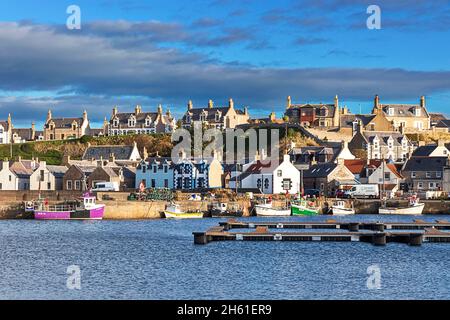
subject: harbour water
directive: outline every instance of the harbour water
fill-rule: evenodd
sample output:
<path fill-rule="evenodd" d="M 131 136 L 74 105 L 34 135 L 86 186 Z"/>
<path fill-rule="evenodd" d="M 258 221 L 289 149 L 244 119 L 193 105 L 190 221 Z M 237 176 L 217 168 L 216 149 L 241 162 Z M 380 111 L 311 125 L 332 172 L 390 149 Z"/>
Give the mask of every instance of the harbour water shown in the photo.
<path fill-rule="evenodd" d="M 450 244 L 426 243 L 419 247 L 411 247 L 404 244 L 389 243 L 384 247 L 377 247 L 367 243 L 287 242 L 217 242 L 202 246 L 193 245 L 192 231 L 204 231 L 224 219 L 199 219 L 178 221 L 158 220 L 132 221 L 58 221 L 4 220 L 0 222 L 0 299 L 281 299 L 450 299 Z M 377 221 L 412 221 L 412 217 L 374 216 L 332 217 L 337 220 Z M 81 269 L 81 289 L 68 289 L 67 284 L 67 268 L 74 265 Z M 380 289 L 368 289 L 367 282 L 369 277 L 368 268 L 372 266 L 378 266 L 380 271 Z M 265 219 L 271 221 L 326 220 L 330 217 L 291 217 L 282 219 Z M 447 218 L 440 216 L 426 216 L 420 218 L 429 221 Z M 242 220 L 261 221 L 261 217 Z"/>

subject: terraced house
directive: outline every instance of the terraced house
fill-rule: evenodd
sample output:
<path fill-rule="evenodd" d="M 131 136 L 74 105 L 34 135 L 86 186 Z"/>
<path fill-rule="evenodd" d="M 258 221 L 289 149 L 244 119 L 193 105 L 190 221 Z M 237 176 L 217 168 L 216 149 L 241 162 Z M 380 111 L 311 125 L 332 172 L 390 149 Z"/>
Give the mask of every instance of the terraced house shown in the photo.
<path fill-rule="evenodd" d="M 403 127 L 407 132 L 411 132 L 427 130 L 431 129 L 431 118 L 426 107 L 426 100 L 424 96 L 420 97 L 420 104 L 381 104 L 379 96 L 376 94 L 374 101 L 374 106 L 372 112 L 373 114 L 377 114 L 383 112 L 388 120 L 391 121 L 395 129 L 399 130 Z"/>
<path fill-rule="evenodd" d="M 225 129 L 234 128 L 239 125 L 247 124 L 249 120 L 248 108 L 244 108 L 243 110 L 235 109 L 233 99 L 229 99 L 228 106 L 222 107 L 215 107 L 213 101 L 209 100 L 208 107 L 194 108 L 192 101 L 188 102 L 187 110 L 182 119 L 182 127 L 188 129 L 197 123 L 202 124 L 209 128 Z"/>
<path fill-rule="evenodd" d="M 163 157 L 152 157 L 141 161 L 136 169 L 136 180 L 135 185 L 136 189 L 140 188 L 141 183 L 147 188 L 168 188 L 173 189 L 174 183 L 174 167 L 171 158 Z"/>
<path fill-rule="evenodd" d="M 157 112 L 143 112 L 142 107 L 138 105 L 135 108 L 134 112 L 126 112 L 122 113 L 118 111 L 118 107 L 114 107 L 109 122 L 105 118 L 104 125 L 104 131 L 106 135 L 111 136 L 131 134 L 141 134 L 164 133 L 170 133 L 176 129 L 176 121 L 169 109 L 164 115 L 162 106 L 159 104 Z"/>
<path fill-rule="evenodd" d="M 391 160 L 398 163 L 403 163 L 410 157 L 414 150 L 414 146 L 406 136 L 399 132 L 369 131 L 363 131 L 360 126 L 358 130 L 349 143 L 349 148 L 353 155 L 359 158 L 362 158 L 370 160 L 375 159 L 382 159 Z"/>
<path fill-rule="evenodd" d="M 88 118 L 87 111 L 84 111 L 82 117 L 78 118 L 53 118 L 51 109 L 48 112 L 46 121 L 44 125 L 44 140 L 58 140 L 75 139 L 80 138 L 85 135 L 89 134 L 89 122 Z"/>

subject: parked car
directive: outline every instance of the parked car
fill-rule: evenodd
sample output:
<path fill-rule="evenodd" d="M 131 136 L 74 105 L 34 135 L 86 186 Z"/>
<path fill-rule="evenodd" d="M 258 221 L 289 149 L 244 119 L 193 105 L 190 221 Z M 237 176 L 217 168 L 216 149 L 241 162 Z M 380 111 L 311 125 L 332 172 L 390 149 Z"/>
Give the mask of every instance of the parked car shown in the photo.
<path fill-rule="evenodd" d="M 93 187 L 92 192 L 108 192 L 119 191 L 119 184 L 114 182 L 96 182 L 94 185 L 94 189 Z"/>
<path fill-rule="evenodd" d="M 320 197 L 321 193 L 321 191 L 317 189 L 306 189 L 305 192 L 305 197 L 313 198 L 317 198 Z"/>

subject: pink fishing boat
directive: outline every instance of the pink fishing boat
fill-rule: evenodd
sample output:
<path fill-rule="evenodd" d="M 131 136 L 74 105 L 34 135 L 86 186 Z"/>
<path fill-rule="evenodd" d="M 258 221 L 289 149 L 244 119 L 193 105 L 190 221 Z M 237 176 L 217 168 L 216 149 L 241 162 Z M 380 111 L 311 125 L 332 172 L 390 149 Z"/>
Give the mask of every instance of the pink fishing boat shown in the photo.
<path fill-rule="evenodd" d="M 49 205 L 48 201 L 41 199 L 35 202 L 33 210 L 34 214 L 34 219 L 43 220 L 102 220 L 105 209 L 105 204 L 96 204 L 96 197 L 86 192 L 82 197 L 72 203 L 57 204 L 55 205 Z"/>

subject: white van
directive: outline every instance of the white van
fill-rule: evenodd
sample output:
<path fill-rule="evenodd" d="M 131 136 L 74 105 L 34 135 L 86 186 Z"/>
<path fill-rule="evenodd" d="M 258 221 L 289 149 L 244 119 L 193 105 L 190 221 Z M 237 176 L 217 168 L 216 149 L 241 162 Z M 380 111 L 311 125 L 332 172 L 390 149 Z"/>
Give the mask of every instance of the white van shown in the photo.
<path fill-rule="evenodd" d="M 95 184 L 94 182 L 94 187 L 92 190 L 92 192 L 106 192 L 119 191 L 119 184 L 116 182 L 96 182 Z"/>
<path fill-rule="evenodd" d="M 376 184 L 363 184 L 359 185 L 354 185 L 351 189 L 347 190 L 344 194 L 346 198 L 379 198 L 380 193 L 379 192 L 379 186 Z"/>

